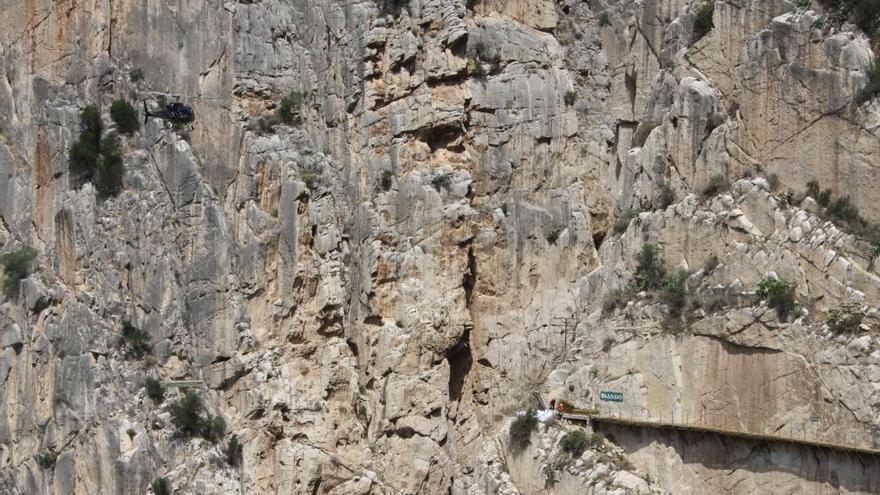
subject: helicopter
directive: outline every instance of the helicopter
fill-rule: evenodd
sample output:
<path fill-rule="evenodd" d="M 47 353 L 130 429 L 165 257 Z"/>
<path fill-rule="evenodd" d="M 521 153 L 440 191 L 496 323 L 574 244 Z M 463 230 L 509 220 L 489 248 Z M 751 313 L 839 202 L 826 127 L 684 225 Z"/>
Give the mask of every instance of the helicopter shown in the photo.
<path fill-rule="evenodd" d="M 144 103 L 144 125 L 150 117 L 164 119 L 176 123 L 185 124 L 195 121 L 195 113 L 191 107 L 178 101 L 171 102 L 166 104 L 164 109 L 151 112 L 148 108 L 146 100 Z"/>

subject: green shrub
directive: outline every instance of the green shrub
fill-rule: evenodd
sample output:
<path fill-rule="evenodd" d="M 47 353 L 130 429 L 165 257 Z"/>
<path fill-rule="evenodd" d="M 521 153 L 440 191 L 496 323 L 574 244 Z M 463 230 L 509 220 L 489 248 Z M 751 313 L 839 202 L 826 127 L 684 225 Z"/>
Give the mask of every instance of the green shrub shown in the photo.
<path fill-rule="evenodd" d="M 128 428 L 126 432 L 130 440 L 133 440 L 136 435 L 136 431 L 132 428 Z"/>
<path fill-rule="evenodd" d="M 697 42 L 710 32 L 714 27 L 713 19 L 715 7 L 715 0 L 709 0 L 708 2 L 698 7 L 695 16 L 693 29 L 692 44 Z"/>
<path fill-rule="evenodd" d="M 390 190 L 392 186 L 393 180 L 393 176 L 392 172 L 388 170 L 384 170 L 381 175 L 379 183 L 381 190 L 386 192 Z"/>
<path fill-rule="evenodd" d="M 556 228 L 551 230 L 546 234 L 546 240 L 551 244 L 555 245 L 561 233 L 561 229 Z"/>
<path fill-rule="evenodd" d="M 685 270 L 681 269 L 667 276 L 664 280 L 661 295 L 661 300 L 667 307 L 670 316 L 678 318 L 686 306 L 687 298 L 687 284 L 688 274 Z"/>
<path fill-rule="evenodd" d="M 780 185 L 780 179 L 777 173 L 773 173 L 768 176 L 768 183 L 770 190 L 774 192 L 778 190 Z"/>
<path fill-rule="evenodd" d="M 160 381 L 151 377 L 145 379 L 144 384 L 146 391 L 148 397 L 154 402 L 158 404 L 164 401 L 165 388 Z"/>
<path fill-rule="evenodd" d="M 639 216 L 640 212 L 639 210 L 627 209 L 620 214 L 613 224 L 612 231 L 614 235 L 620 235 L 624 233 L 628 228 L 631 221 Z"/>
<path fill-rule="evenodd" d="M 801 9 L 808 9 L 812 7 L 812 0 L 797 0 L 797 7 Z"/>
<path fill-rule="evenodd" d="M 432 179 L 432 185 L 438 192 L 442 192 L 444 190 L 448 191 L 451 187 L 451 178 L 449 174 L 445 173 L 435 175 Z"/>
<path fill-rule="evenodd" d="M 140 122 L 138 114 L 134 107 L 124 100 L 114 100 L 111 105 L 110 110 L 111 119 L 116 123 L 119 132 L 125 135 L 131 135 L 138 131 L 140 126 Z"/>
<path fill-rule="evenodd" d="M 233 435 L 227 442 L 227 446 L 224 450 L 224 455 L 227 463 L 235 468 L 241 464 L 243 447 L 239 442 L 237 436 Z"/>
<path fill-rule="evenodd" d="M 301 177 L 303 181 L 307 188 L 311 191 L 315 190 L 315 189 L 319 183 L 320 176 L 316 171 L 312 170 L 303 170 Z"/>
<path fill-rule="evenodd" d="M 95 184 L 99 197 L 104 198 L 117 195 L 122 190 L 124 169 L 120 148 L 120 142 L 118 136 L 114 133 L 110 133 L 102 140 L 101 147 L 101 154 L 98 162 L 97 173 Z"/>
<path fill-rule="evenodd" d="M 660 289 L 663 285 L 666 278 L 666 271 L 663 262 L 658 255 L 656 247 L 650 244 L 645 244 L 638 256 L 636 270 L 634 274 L 633 284 L 635 291 L 644 291 Z"/>
<path fill-rule="evenodd" d="M 830 202 L 827 207 L 827 213 L 834 221 L 849 224 L 859 222 L 861 218 L 858 208 L 854 205 L 853 205 L 849 196 L 846 196 Z"/>
<path fill-rule="evenodd" d="M 517 417 L 512 423 L 509 429 L 510 448 L 515 453 L 521 453 L 531 442 L 531 434 L 536 431 L 538 426 L 538 421 L 533 409 L 529 409 L 524 416 Z"/>
<path fill-rule="evenodd" d="M 199 433 L 203 424 L 202 415 L 204 411 L 204 407 L 201 398 L 192 391 L 188 391 L 182 399 L 177 401 L 170 406 L 171 419 L 178 431 L 187 436 L 192 436 Z"/>
<path fill-rule="evenodd" d="M 603 11 L 599 16 L 599 22 L 600 26 L 611 26 L 611 20 L 610 15 L 607 11 Z"/>
<path fill-rule="evenodd" d="M 122 187 L 122 180 L 124 171 L 119 138 L 115 133 L 111 133 L 102 139 L 103 126 L 100 119 L 100 113 L 95 105 L 89 105 L 81 112 L 81 132 L 78 139 L 71 148 L 69 154 L 69 163 L 71 172 L 77 174 L 86 181 L 93 181 L 100 198 L 105 198 L 118 194 Z"/>
<path fill-rule="evenodd" d="M 864 318 L 864 314 L 860 311 L 854 311 L 848 307 L 843 309 L 833 309 L 828 312 L 828 316 L 827 323 L 831 331 L 837 334 L 850 334 L 858 332 Z"/>
<path fill-rule="evenodd" d="M 94 175 L 97 165 L 103 128 L 98 108 L 92 104 L 84 108 L 80 115 L 80 121 L 81 131 L 78 139 L 70 149 L 69 158 L 70 167 L 72 171 L 89 179 Z"/>
<path fill-rule="evenodd" d="M 708 199 L 728 190 L 731 185 L 724 175 L 717 174 L 711 177 L 708 183 L 701 192 L 701 194 L 704 199 Z"/>
<path fill-rule="evenodd" d="M 127 320 L 123 320 L 122 325 L 122 332 L 119 344 L 123 349 L 126 357 L 140 358 L 151 351 L 152 347 L 150 343 L 150 335 L 146 332 L 135 327 Z"/>
<path fill-rule="evenodd" d="M 601 445 L 605 439 L 605 435 L 600 432 L 593 432 L 589 438 L 589 442 L 592 447 L 596 447 Z"/>
<path fill-rule="evenodd" d="M 572 90 L 573 91 L 567 91 L 564 96 L 564 101 L 567 106 L 572 106 L 576 103 L 577 99 L 577 92 Z"/>
<path fill-rule="evenodd" d="M 171 495 L 171 488 L 169 482 L 164 478 L 160 477 L 153 481 L 154 482 L 150 485 L 154 495 Z"/>
<path fill-rule="evenodd" d="M 301 112 L 301 108 L 305 97 L 304 93 L 294 91 L 290 93 L 282 99 L 277 110 L 277 117 L 279 121 L 288 125 L 297 126 L 302 124 L 303 120 Z"/>
<path fill-rule="evenodd" d="M 188 391 L 182 399 L 177 401 L 170 406 L 171 419 L 180 434 L 188 437 L 197 435 L 213 443 L 222 438 L 225 433 L 225 422 L 221 416 L 211 416 L 207 414 L 201 399 L 195 392 Z"/>
<path fill-rule="evenodd" d="M 44 470 L 48 470 L 53 469 L 56 463 L 58 455 L 52 451 L 48 451 L 41 454 L 38 454 L 35 459 L 39 467 Z"/>
<path fill-rule="evenodd" d="M 10 299 L 18 295 L 20 286 L 20 281 L 28 276 L 31 272 L 33 262 L 38 254 L 36 250 L 29 246 L 25 246 L 19 249 L 0 256 L 0 264 L 3 268 L 4 277 L 3 282 L 3 291 L 6 297 Z"/>
<path fill-rule="evenodd" d="M 586 449 L 588 445 L 588 439 L 586 433 L 582 430 L 578 429 L 569 432 L 561 439 L 559 444 L 562 451 L 567 453 L 574 457 L 580 457 Z"/>
<path fill-rule="evenodd" d="M 129 73 L 129 78 L 130 82 L 135 83 L 142 81 L 144 79 L 143 70 L 140 68 L 133 68 Z"/>
<path fill-rule="evenodd" d="M 759 299 L 766 301 L 769 307 L 776 309 L 778 316 L 782 319 L 786 319 L 791 312 L 796 308 L 795 295 L 795 286 L 783 280 L 769 277 L 764 277 L 757 286 L 756 295 Z"/>

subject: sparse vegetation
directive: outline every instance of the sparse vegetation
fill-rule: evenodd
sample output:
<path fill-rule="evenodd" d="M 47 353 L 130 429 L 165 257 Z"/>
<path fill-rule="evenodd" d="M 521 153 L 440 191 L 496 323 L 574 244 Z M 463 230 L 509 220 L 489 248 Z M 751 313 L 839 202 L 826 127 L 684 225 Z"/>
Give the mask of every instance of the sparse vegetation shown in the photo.
<path fill-rule="evenodd" d="M 760 299 L 766 301 L 768 306 L 775 309 L 780 319 L 785 319 L 796 309 L 795 292 L 795 286 L 783 280 L 770 277 L 766 277 L 759 282 L 756 292 L 756 296 Z"/>
<path fill-rule="evenodd" d="M 126 432 L 130 440 L 133 440 L 136 435 L 136 431 L 132 428 L 128 428 Z"/>
<path fill-rule="evenodd" d="M 564 101 L 567 106 L 572 106 L 576 103 L 577 99 L 577 92 L 573 90 L 571 91 L 567 91 L 564 96 Z"/>
<path fill-rule="evenodd" d="M 499 68 L 500 58 L 496 50 L 487 46 L 483 41 L 478 41 L 474 46 L 475 75 L 482 77 L 497 70 Z"/>
<path fill-rule="evenodd" d="M 590 446 L 595 448 L 599 446 L 603 443 L 605 439 L 605 435 L 600 432 L 593 432 L 589 438 L 589 442 Z"/>
<path fill-rule="evenodd" d="M 599 16 L 599 22 L 600 26 L 611 26 L 611 21 L 609 13 L 607 11 L 603 11 Z"/>
<path fill-rule="evenodd" d="M 277 112 L 277 120 L 287 125 L 296 126 L 301 125 L 303 121 L 301 110 L 305 95 L 301 92 L 293 91 L 281 99 Z"/>
<path fill-rule="evenodd" d="M 392 186 L 393 175 L 391 171 L 387 170 L 384 170 L 381 175 L 379 183 L 381 190 L 386 192 L 390 190 Z"/>
<path fill-rule="evenodd" d="M 451 186 L 451 178 L 449 174 L 445 173 L 441 173 L 434 176 L 431 181 L 432 185 L 438 192 L 442 192 L 444 190 L 448 191 Z"/>
<path fill-rule="evenodd" d="M 53 469 L 56 463 L 57 459 L 57 454 L 51 451 L 46 451 L 46 452 L 36 455 L 35 459 L 39 467 L 44 470 L 48 470 Z"/>
<path fill-rule="evenodd" d="M 709 1 L 698 7 L 695 14 L 692 40 L 692 44 L 697 42 L 710 32 L 714 27 L 713 19 L 715 7 L 715 0 L 709 0 Z"/>
<path fill-rule="evenodd" d="M 122 189 L 122 180 L 124 171 L 118 136 L 114 132 L 102 139 L 103 126 L 98 109 L 93 105 L 89 105 L 80 114 L 81 132 L 79 137 L 69 151 L 69 164 L 71 172 L 75 173 L 85 181 L 92 181 L 100 197 L 105 198 L 115 195 Z"/>
<path fill-rule="evenodd" d="M 92 104 L 84 108 L 80 115 L 80 121 L 81 131 L 78 139 L 70 149 L 69 154 L 69 162 L 71 171 L 91 179 L 95 172 L 100 151 L 101 137 L 103 126 L 98 108 Z"/>
<path fill-rule="evenodd" d="M 587 435 L 583 430 L 578 429 L 569 432 L 561 438 L 559 445 L 562 451 L 567 453 L 574 457 L 579 457 L 586 449 L 589 443 Z"/>
<path fill-rule="evenodd" d="M 687 289 L 687 280 L 689 275 L 685 270 L 681 269 L 666 277 L 663 283 L 660 300 L 667 306 L 670 316 L 676 318 L 680 317 L 686 306 L 687 298 L 688 294 Z"/>
<path fill-rule="evenodd" d="M 555 245 L 561 233 L 561 229 L 555 228 L 549 231 L 548 231 L 546 235 L 546 239 L 548 243 L 553 244 Z"/>
<path fill-rule="evenodd" d="M 660 209 L 666 209 L 673 203 L 675 199 L 674 192 L 670 185 L 665 180 L 659 184 L 658 207 Z"/>
<path fill-rule="evenodd" d="M 656 247 L 650 244 L 645 244 L 638 256 L 636 270 L 634 274 L 633 284 L 636 291 L 643 291 L 656 290 L 661 288 L 666 277 L 666 271 L 663 263 L 658 254 Z"/>
<path fill-rule="evenodd" d="M 140 68 L 133 68 L 129 73 L 129 78 L 130 82 L 135 83 L 142 81 L 144 78 L 143 70 Z"/>
<path fill-rule="evenodd" d="M 37 255 L 37 251 L 28 245 L 0 256 L 0 265 L 2 265 L 4 277 L 2 287 L 7 300 L 13 298 L 18 295 L 20 287 L 20 281 L 28 277 L 31 272 L 33 262 Z"/>
<path fill-rule="evenodd" d="M 768 176 L 768 183 L 770 190 L 774 192 L 778 190 L 780 186 L 780 180 L 778 174 L 773 173 Z"/>
<path fill-rule="evenodd" d="M 876 39 L 880 30 L 880 0 L 822 0 L 823 5 L 832 11 L 827 21 L 833 25 L 838 25 L 848 20 L 854 23 L 860 28 L 870 37 Z"/>
<path fill-rule="evenodd" d="M 303 170 L 301 177 L 303 181 L 306 186 L 310 191 L 314 190 L 317 186 L 319 182 L 319 174 L 314 170 Z"/>
<path fill-rule="evenodd" d="M 123 320 L 122 325 L 122 333 L 119 341 L 119 345 L 123 350 L 124 356 L 132 358 L 140 358 L 151 351 L 152 347 L 150 343 L 150 335 L 146 332 L 133 326 L 129 320 Z"/>
<path fill-rule="evenodd" d="M 170 406 L 171 418 L 172 422 L 181 434 L 185 436 L 193 436 L 197 435 L 213 443 L 222 438 L 225 433 L 225 422 L 222 417 L 207 414 L 201 399 L 195 392 L 188 391 L 184 397 Z"/>
<path fill-rule="evenodd" d="M 848 308 L 835 309 L 829 310 L 827 322 L 829 328 L 833 333 L 840 334 L 850 334 L 857 333 L 859 330 L 864 318 L 864 313 L 853 308 Z"/>
<path fill-rule="evenodd" d="M 227 463 L 231 466 L 236 467 L 241 465 L 243 448 L 239 442 L 237 436 L 233 435 L 228 441 L 225 449 L 224 450 L 224 455 Z"/>
<path fill-rule="evenodd" d="M 810 9 L 812 6 L 812 0 L 797 0 L 797 7 L 800 9 Z"/>
<path fill-rule="evenodd" d="M 724 175 L 717 174 L 710 177 L 708 184 L 702 189 L 701 194 L 704 199 L 708 199 L 728 190 L 730 188 L 730 184 Z"/>
<path fill-rule="evenodd" d="M 110 109 L 110 115 L 120 133 L 126 135 L 131 135 L 139 129 L 140 125 L 139 117 L 135 108 L 126 101 L 121 99 L 112 101 Z"/>
<path fill-rule="evenodd" d="M 542 467 L 542 472 L 544 476 L 545 480 L 545 486 L 549 486 L 551 487 L 558 482 L 558 476 L 560 469 L 559 465 L 554 462 L 550 462 Z"/>
<path fill-rule="evenodd" d="M 153 481 L 151 485 L 152 490 L 154 495 L 171 495 L 171 488 L 169 483 L 166 478 L 160 477 Z"/>
<path fill-rule="evenodd" d="M 110 133 L 101 141 L 101 154 L 98 162 L 97 173 L 95 184 L 99 197 L 104 198 L 117 195 L 121 191 L 124 172 L 123 162 L 120 149 L 120 142 L 117 133 Z"/>
<path fill-rule="evenodd" d="M 815 198 L 817 203 L 824 208 L 823 215 L 840 226 L 844 227 L 855 236 L 866 240 L 872 247 L 868 249 L 874 250 L 873 246 L 879 246 L 874 254 L 870 254 L 875 251 L 869 251 L 869 263 L 873 268 L 873 259 L 876 254 L 880 254 L 880 225 L 872 223 L 862 217 L 859 210 L 852 202 L 849 196 L 833 199 L 832 191 L 828 189 L 821 190 L 818 183 L 814 180 L 807 183 L 806 195 Z"/>
<path fill-rule="evenodd" d="M 146 377 L 144 384 L 147 395 L 151 400 L 157 404 L 159 404 L 164 401 L 165 388 L 160 381 L 156 379 L 151 377 Z"/>
<path fill-rule="evenodd" d="M 620 235 L 624 233 L 628 228 L 631 221 L 639 216 L 640 212 L 639 210 L 629 209 L 622 212 L 615 221 L 612 228 L 613 235 Z"/>
<path fill-rule="evenodd" d="M 533 409 L 528 409 L 525 415 L 517 417 L 511 424 L 509 431 L 510 448 L 515 453 L 520 453 L 531 444 L 531 434 L 536 431 L 538 426 L 538 421 Z"/>
<path fill-rule="evenodd" d="M 868 79 L 864 88 L 860 91 L 855 100 L 856 104 L 861 104 L 870 100 L 880 94 L 880 56 L 873 61 L 871 68 L 867 72 Z"/>

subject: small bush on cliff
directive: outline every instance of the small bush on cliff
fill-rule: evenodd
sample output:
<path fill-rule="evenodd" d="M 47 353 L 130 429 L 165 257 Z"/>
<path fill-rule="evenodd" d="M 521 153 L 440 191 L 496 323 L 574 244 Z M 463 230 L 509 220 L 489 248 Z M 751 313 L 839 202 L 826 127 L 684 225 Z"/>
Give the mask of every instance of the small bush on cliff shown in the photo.
<path fill-rule="evenodd" d="M 6 297 L 10 299 L 18 295 L 20 286 L 20 281 L 28 276 L 31 272 L 33 262 L 37 255 L 37 251 L 28 245 L 19 249 L 0 256 L 0 264 L 2 264 L 4 276 L 3 283 L 3 291 Z"/>
<path fill-rule="evenodd" d="M 100 151 L 100 144 L 103 127 L 100 117 L 100 113 L 97 107 L 92 104 L 83 109 L 80 115 L 81 132 L 78 139 L 71 148 L 69 154 L 69 162 L 71 171 L 81 175 L 90 180 L 95 172 Z"/>
<path fill-rule="evenodd" d="M 122 325 L 122 333 L 118 344 L 123 348 L 123 352 L 126 357 L 140 358 L 151 351 L 152 347 L 150 343 L 150 337 L 148 333 L 135 327 L 127 320 L 123 320 Z"/>
<path fill-rule="evenodd" d="M 868 80 L 865 86 L 856 97 L 856 103 L 860 104 L 870 100 L 880 94 L 880 58 L 875 58 L 875 59 L 871 67 L 867 72 Z"/>
<path fill-rule="evenodd" d="M 48 470 L 53 469 L 56 463 L 58 455 L 51 451 L 47 451 L 34 457 L 39 467 L 44 470 Z"/>
<path fill-rule="evenodd" d="M 279 121 L 292 126 L 297 126 L 302 124 L 303 120 L 301 112 L 301 108 L 305 95 L 301 92 L 293 91 L 280 100 L 280 104 L 277 110 L 277 117 Z"/>
<path fill-rule="evenodd" d="M 206 413 L 202 400 L 196 393 L 188 390 L 184 398 L 172 404 L 170 408 L 172 422 L 181 434 L 188 437 L 197 435 L 213 443 L 219 440 L 225 433 L 225 422 L 221 416 L 212 416 Z"/>
<path fill-rule="evenodd" d="M 614 235 L 620 235 L 624 233 L 628 229 L 630 222 L 634 219 L 638 218 L 640 211 L 632 209 L 627 209 L 620 214 L 613 224 L 612 231 Z"/>
<path fill-rule="evenodd" d="M 511 451 L 518 454 L 531 444 L 531 434 L 536 431 L 538 426 L 538 421 L 533 409 L 529 409 L 524 416 L 517 417 L 511 424 L 509 431 L 509 438 Z"/>
<path fill-rule="evenodd" d="M 241 444 L 239 442 L 237 436 L 233 435 L 227 442 L 227 446 L 224 450 L 224 455 L 227 462 L 230 466 L 236 467 L 240 465 L 242 460 L 242 453 L 243 449 Z"/>
<path fill-rule="evenodd" d="M 586 433 L 582 430 L 579 429 L 568 432 L 560 441 L 559 445 L 562 451 L 567 453 L 574 457 L 579 457 L 586 449 L 588 445 L 588 439 Z"/>
<path fill-rule="evenodd" d="M 827 323 L 831 331 L 837 334 L 850 334 L 858 332 L 864 318 L 864 314 L 860 311 L 854 310 L 850 308 L 844 308 L 840 309 L 833 309 L 828 312 L 828 316 Z"/>
<path fill-rule="evenodd" d="M 724 175 L 717 174 L 712 176 L 707 184 L 702 190 L 701 194 L 704 199 L 708 199 L 728 190 L 730 188 L 730 184 Z"/>
<path fill-rule="evenodd" d="M 111 105 L 110 110 L 111 119 L 116 123 L 119 132 L 125 135 L 131 135 L 139 129 L 140 123 L 137 112 L 134 107 L 124 100 L 114 100 Z"/>
<path fill-rule="evenodd" d="M 153 481 L 151 485 L 152 490 L 154 495 L 171 495 L 171 490 L 169 482 L 164 478 L 160 477 Z"/>
<path fill-rule="evenodd" d="M 637 261 L 637 265 L 633 280 L 634 288 L 638 291 L 646 291 L 660 289 L 662 286 L 666 277 L 666 270 L 663 263 L 658 254 L 656 247 L 650 244 L 645 244 L 638 256 Z"/>
<path fill-rule="evenodd" d="M 795 286 L 783 280 L 769 277 L 764 277 L 757 286 L 756 295 L 759 299 L 766 301 L 769 307 L 776 309 L 778 316 L 782 319 L 786 319 L 790 313 L 796 309 L 795 292 Z"/>
<path fill-rule="evenodd" d="M 681 269 L 665 277 L 663 284 L 661 294 L 661 301 L 667 306 L 670 316 L 677 318 L 682 314 L 687 302 L 687 280 L 689 276 L 686 270 Z"/>
<path fill-rule="evenodd" d="M 692 43 L 695 43 L 701 39 L 711 31 L 714 27 L 713 19 L 715 7 L 715 0 L 709 0 L 708 2 L 697 8 L 694 20 Z"/>
<path fill-rule="evenodd" d="M 99 197 L 104 198 L 116 195 L 122 188 L 122 180 L 124 171 L 119 139 L 115 133 L 111 133 L 102 139 L 103 127 L 97 107 L 89 105 L 80 113 L 81 133 L 69 152 L 69 164 L 71 172 L 77 175 L 84 181 L 93 181 Z"/>
<path fill-rule="evenodd" d="M 147 396 L 156 403 L 159 404 L 164 400 L 165 388 L 160 381 L 151 377 L 147 377 L 144 384 L 147 394 Z"/>

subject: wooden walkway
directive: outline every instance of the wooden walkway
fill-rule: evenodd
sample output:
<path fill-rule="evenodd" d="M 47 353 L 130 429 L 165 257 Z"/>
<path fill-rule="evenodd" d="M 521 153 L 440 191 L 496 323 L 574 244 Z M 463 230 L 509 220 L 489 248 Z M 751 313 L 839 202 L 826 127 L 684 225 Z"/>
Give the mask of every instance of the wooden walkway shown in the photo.
<path fill-rule="evenodd" d="M 592 424 L 608 424 L 619 425 L 636 428 L 672 430 L 707 434 L 765 442 L 784 443 L 812 448 L 833 450 L 845 453 L 865 454 L 873 456 L 880 456 L 880 449 L 863 446 L 851 445 L 824 441 L 802 437 L 796 437 L 764 432 L 760 433 L 735 430 L 701 424 L 683 423 L 652 419 L 641 419 L 605 414 L 596 409 L 582 409 L 567 413 L 557 413 L 558 417 L 566 420 L 580 422 L 588 422 Z M 542 407 L 546 408 L 545 403 L 542 397 L 536 396 Z M 865 436 L 868 437 L 869 433 L 865 431 Z"/>

